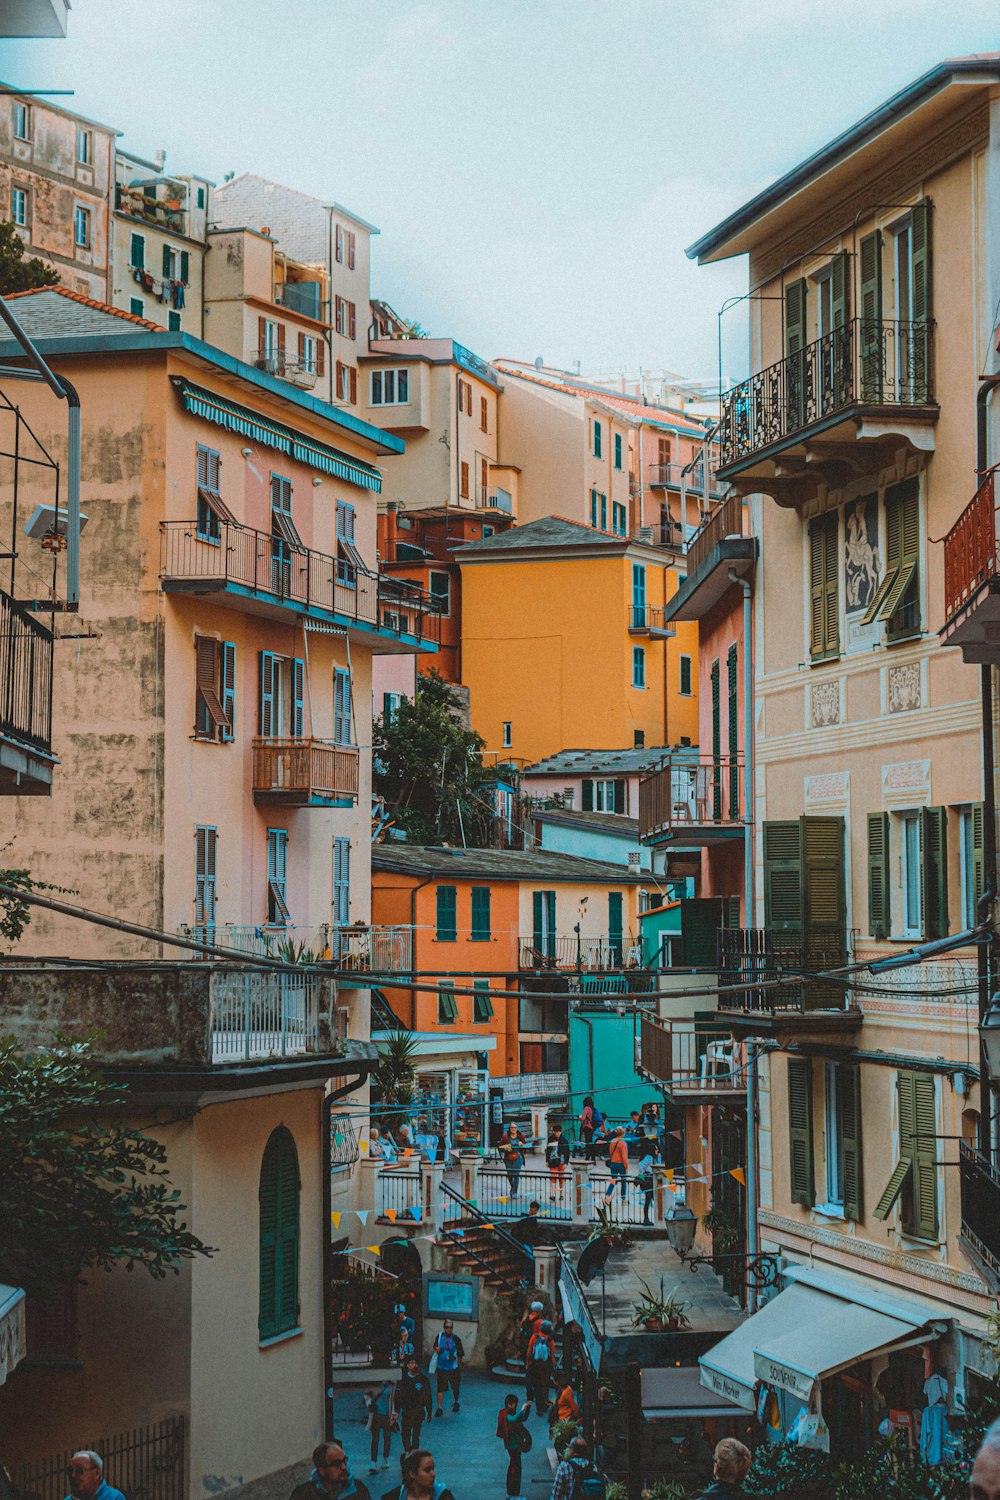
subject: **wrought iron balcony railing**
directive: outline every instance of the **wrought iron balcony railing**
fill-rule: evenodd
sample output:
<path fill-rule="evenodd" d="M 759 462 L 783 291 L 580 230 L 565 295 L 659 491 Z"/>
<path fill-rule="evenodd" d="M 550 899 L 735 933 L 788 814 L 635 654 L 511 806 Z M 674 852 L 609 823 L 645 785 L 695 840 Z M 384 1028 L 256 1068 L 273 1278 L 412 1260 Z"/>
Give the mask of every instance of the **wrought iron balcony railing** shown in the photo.
<path fill-rule="evenodd" d="M 665 619 L 665 607 L 632 603 L 626 612 L 629 633 L 641 635 L 668 635 L 673 633 Z"/>
<path fill-rule="evenodd" d="M 961 1207 L 961 1237 L 983 1270 L 989 1274 L 995 1290 L 1000 1289 L 1000 1172 L 977 1151 L 963 1142 L 959 1142 L 959 1164 Z"/>
<path fill-rule="evenodd" d="M 814 424 L 856 406 L 921 408 L 933 404 L 932 322 L 880 321 L 859 318 L 848 322 L 742 382 L 725 397 L 720 428 L 721 470 L 750 458 L 769 448 L 779 446 Z"/>
<path fill-rule="evenodd" d="M 741 496 L 733 494 L 725 499 L 707 518 L 688 543 L 686 552 L 688 577 L 692 576 L 716 547 L 724 540 L 731 537 L 740 537 L 747 534 L 744 502 Z"/>
<path fill-rule="evenodd" d="M 816 924 L 807 929 L 758 929 L 720 928 L 718 934 L 719 977 L 721 987 L 739 987 L 719 995 L 719 1009 L 770 1014 L 816 1010 L 848 1010 L 846 987 L 809 976 L 796 982 L 765 988 L 763 984 L 787 976 L 816 974 L 845 966 L 854 933 L 843 927 Z"/>
<path fill-rule="evenodd" d="M 743 754 L 713 757 L 665 756 L 660 766 L 641 779 L 639 785 L 639 836 L 642 841 L 707 827 L 732 828 L 743 827 L 748 821 L 742 801 Z"/>
<path fill-rule="evenodd" d="M 745 1044 L 734 1039 L 726 1029 L 688 1021 L 664 1021 L 643 1014 L 637 1040 L 637 1066 L 645 1076 L 667 1084 L 674 1096 L 699 1094 L 722 1095 L 740 1093 L 745 1086 Z"/>
<path fill-rule="evenodd" d="M 946 535 L 944 545 L 944 571 L 945 617 L 948 621 L 969 601 L 979 587 L 989 579 L 1000 576 L 1000 517 L 997 512 L 996 471 L 992 469 L 984 478 L 975 496 Z"/>
<path fill-rule="evenodd" d="M 589 973 L 620 969 L 624 962 L 638 962 L 637 947 L 629 935 L 613 933 L 596 937 L 559 934 L 542 932 L 523 936 L 519 939 L 520 967 L 529 970 L 550 969 L 579 970 Z"/>
<path fill-rule="evenodd" d="M 28 744 L 46 752 L 51 750 L 53 636 L 37 617 L 17 604 L 8 594 L 0 592 L 0 735 Z"/>
<path fill-rule="evenodd" d="M 311 738 L 272 738 L 254 738 L 252 748 L 253 799 L 260 804 L 272 803 L 303 804 L 311 802 L 356 801 L 358 796 L 359 748 Z"/>

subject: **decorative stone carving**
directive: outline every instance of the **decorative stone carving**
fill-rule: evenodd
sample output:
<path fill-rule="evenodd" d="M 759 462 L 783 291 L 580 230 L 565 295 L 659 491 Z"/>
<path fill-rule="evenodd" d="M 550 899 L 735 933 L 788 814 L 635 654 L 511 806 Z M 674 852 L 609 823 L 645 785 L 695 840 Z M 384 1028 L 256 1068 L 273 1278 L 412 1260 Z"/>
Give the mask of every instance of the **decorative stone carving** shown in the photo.
<path fill-rule="evenodd" d="M 888 667 L 888 709 L 890 713 L 899 713 L 918 709 L 921 705 L 921 671 L 919 662 L 911 662 Z"/>
<path fill-rule="evenodd" d="M 849 793 L 849 772 L 830 773 L 805 777 L 805 801 L 811 803 L 847 801 Z"/>
<path fill-rule="evenodd" d="M 812 684 L 811 693 L 811 721 L 814 728 L 825 727 L 838 724 L 840 720 L 840 686 L 839 681 Z"/>

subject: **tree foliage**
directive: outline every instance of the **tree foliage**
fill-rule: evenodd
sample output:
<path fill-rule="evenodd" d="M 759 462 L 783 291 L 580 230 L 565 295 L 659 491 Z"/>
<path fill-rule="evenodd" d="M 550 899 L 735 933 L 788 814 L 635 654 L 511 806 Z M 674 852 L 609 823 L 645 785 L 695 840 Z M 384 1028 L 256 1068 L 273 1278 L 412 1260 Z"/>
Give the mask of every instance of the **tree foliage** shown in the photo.
<path fill-rule="evenodd" d="M 390 720 L 377 717 L 373 730 L 376 788 L 391 809 L 397 826 L 403 829 L 411 842 L 422 844 L 454 843 L 478 848 L 490 845 L 495 810 L 491 798 L 492 777 L 482 764 L 481 753 L 485 742 L 473 731 L 463 728 L 458 718 L 459 700 L 451 687 L 434 673 L 419 678 L 416 699 L 403 699 Z"/>
<path fill-rule="evenodd" d="M 186 1211 L 168 1177 L 164 1144 L 117 1120 L 127 1095 L 111 1084 L 87 1061 L 87 1044 L 59 1038 L 49 1051 L 22 1056 L 10 1038 L 0 1041 L 0 1280 L 35 1289 L 54 1288 L 76 1279 L 84 1269 L 139 1266 L 156 1279 L 180 1270 L 181 1261 L 214 1253 L 189 1231 L 181 1216 Z"/>
<path fill-rule="evenodd" d="M 24 244 L 13 222 L 0 220 L 0 294 L 5 295 L 41 287 L 59 285 L 58 274 L 37 257 L 25 257 Z"/>

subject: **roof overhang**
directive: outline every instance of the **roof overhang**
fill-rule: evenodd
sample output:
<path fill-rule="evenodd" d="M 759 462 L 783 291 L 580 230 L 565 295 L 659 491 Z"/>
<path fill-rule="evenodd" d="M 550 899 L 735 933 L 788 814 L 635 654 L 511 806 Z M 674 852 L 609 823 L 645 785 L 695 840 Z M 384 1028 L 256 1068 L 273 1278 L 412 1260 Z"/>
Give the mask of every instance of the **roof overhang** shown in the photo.
<path fill-rule="evenodd" d="M 667 604 L 664 613 L 665 622 L 680 620 L 698 620 L 716 605 L 733 583 L 730 570 L 740 577 L 750 577 L 753 571 L 757 545 L 755 538 L 733 537 L 724 539 L 713 548 L 702 564 L 683 581 Z"/>

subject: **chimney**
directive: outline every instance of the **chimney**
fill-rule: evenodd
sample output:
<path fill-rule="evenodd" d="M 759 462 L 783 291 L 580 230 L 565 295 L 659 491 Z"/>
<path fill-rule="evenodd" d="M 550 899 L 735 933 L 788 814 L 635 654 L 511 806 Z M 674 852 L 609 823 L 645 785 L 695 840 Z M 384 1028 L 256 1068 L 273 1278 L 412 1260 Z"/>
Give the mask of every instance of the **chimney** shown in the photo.
<path fill-rule="evenodd" d="M 165 165 L 166 155 L 165 149 L 159 148 L 155 155 L 155 165 L 158 173 L 163 173 Z"/>

